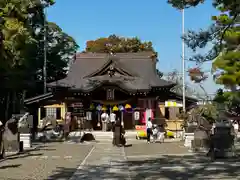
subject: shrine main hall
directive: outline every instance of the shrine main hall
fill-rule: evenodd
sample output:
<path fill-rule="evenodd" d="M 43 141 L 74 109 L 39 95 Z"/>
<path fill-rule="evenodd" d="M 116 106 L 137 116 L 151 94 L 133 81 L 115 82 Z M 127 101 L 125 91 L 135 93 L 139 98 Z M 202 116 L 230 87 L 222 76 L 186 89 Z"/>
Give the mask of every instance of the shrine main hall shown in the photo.
<path fill-rule="evenodd" d="M 25 100 L 25 105 L 29 107 L 30 113 L 34 115 L 35 126 L 39 126 L 43 118 L 50 115 L 55 117 L 60 122 L 64 121 L 66 112 L 69 112 L 78 119 L 88 119 L 92 121 L 93 129 L 98 130 L 99 116 L 104 110 L 109 113 L 114 111 L 123 122 L 125 129 L 135 129 L 135 125 L 142 124 L 149 117 L 158 120 L 164 120 L 167 125 L 167 129 L 172 130 L 181 130 L 182 119 L 178 119 L 177 114 L 182 110 L 182 95 L 175 93 L 171 90 L 176 84 L 163 79 L 158 75 L 156 66 L 158 59 L 152 52 L 142 52 L 140 53 L 118 53 L 114 54 L 100 53 L 77 53 L 70 67 L 66 78 L 53 82 L 47 84 L 48 89 L 48 93 L 33 97 Z M 196 99 L 186 97 L 186 107 L 196 103 Z M 164 64 L 159 65 L 164 69 Z"/>

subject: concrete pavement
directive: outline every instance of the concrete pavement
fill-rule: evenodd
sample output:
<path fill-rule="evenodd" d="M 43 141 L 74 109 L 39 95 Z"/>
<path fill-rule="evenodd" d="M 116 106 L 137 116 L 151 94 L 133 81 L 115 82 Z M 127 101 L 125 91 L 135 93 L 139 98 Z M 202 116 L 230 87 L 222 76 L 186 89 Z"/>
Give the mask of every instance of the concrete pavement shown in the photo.
<path fill-rule="evenodd" d="M 113 147 L 111 144 L 103 146 L 101 145 L 96 144 L 85 159 L 84 160 L 77 169 L 77 170 L 74 174 L 70 179 L 71 180 L 75 180 L 84 179 L 88 180 L 113 179 L 131 179 L 130 177 L 130 173 L 128 170 L 127 166 L 124 167 L 118 166 L 122 163 L 126 162 L 126 158 L 124 150 L 124 148 Z"/>
<path fill-rule="evenodd" d="M 69 180 L 87 179 L 100 180 L 100 179 L 111 180 L 123 180 L 121 179 L 132 180 L 144 179 L 151 180 L 177 180 L 175 179 L 183 180 L 190 179 L 194 180 L 199 179 L 209 179 L 207 180 L 222 179 L 227 180 L 240 179 L 239 173 L 240 171 L 240 163 L 236 162 L 238 159 L 219 160 L 215 162 L 210 162 L 210 159 L 204 156 L 197 156 L 188 152 L 186 148 L 179 142 L 171 142 L 173 143 L 157 144 L 138 144 L 125 148 L 117 148 L 110 145 L 104 145 L 96 144 L 95 146 L 77 169 L 74 175 Z"/>
<path fill-rule="evenodd" d="M 85 145 L 81 146 L 76 144 L 71 145 L 62 143 L 48 143 L 40 145 L 36 149 L 25 154 L 12 156 L 5 160 L 0 163 L 0 180 L 37 180 L 52 179 L 51 176 L 57 176 L 53 179 L 59 179 L 58 174 L 58 169 L 62 167 L 70 168 L 68 172 L 65 171 L 61 176 L 62 179 L 67 179 L 73 174 L 76 169 L 86 156 L 93 145 Z"/>
<path fill-rule="evenodd" d="M 113 147 L 110 142 L 90 143 L 79 144 L 75 143 L 49 143 L 41 145 L 35 150 L 25 154 L 7 159 L 0 164 L 0 179 L 19 180 L 45 180 L 49 179 L 64 180 L 76 180 L 80 179 L 103 180 L 136 180 L 140 179 L 153 180 L 183 180 L 190 179 L 194 180 L 198 179 L 202 180 L 221 179 L 227 180 L 234 179 L 240 179 L 240 158 L 220 160 L 212 163 L 206 156 L 197 156 L 191 153 L 184 147 L 182 142 L 169 142 L 161 144 L 147 144 L 146 141 L 135 141 L 135 143 L 128 147 Z"/>

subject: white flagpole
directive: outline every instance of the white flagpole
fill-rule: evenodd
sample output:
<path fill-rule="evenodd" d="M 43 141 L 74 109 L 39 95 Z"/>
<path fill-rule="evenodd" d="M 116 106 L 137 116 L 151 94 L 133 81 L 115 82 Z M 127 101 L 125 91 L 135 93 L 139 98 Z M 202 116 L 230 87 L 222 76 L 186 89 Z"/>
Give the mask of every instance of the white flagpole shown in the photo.
<path fill-rule="evenodd" d="M 43 72 L 44 88 L 44 93 L 47 93 L 47 72 L 46 67 L 47 69 L 46 65 L 47 67 L 47 9 L 45 6 L 44 11 L 44 57 Z"/>
<path fill-rule="evenodd" d="M 183 70 L 182 74 L 183 74 L 182 80 L 183 82 L 182 87 L 183 103 L 183 112 L 186 112 L 186 106 L 185 91 L 185 46 L 184 39 L 182 39 L 182 72 Z M 182 36 L 184 35 L 185 31 L 185 18 L 184 7 L 182 10 Z"/>

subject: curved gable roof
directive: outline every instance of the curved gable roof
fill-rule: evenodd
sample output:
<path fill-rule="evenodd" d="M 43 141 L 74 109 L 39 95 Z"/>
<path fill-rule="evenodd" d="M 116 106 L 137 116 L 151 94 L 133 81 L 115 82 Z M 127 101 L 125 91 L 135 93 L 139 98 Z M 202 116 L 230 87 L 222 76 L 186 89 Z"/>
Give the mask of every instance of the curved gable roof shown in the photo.
<path fill-rule="evenodd" d="M 154 60 L 152 60 L 152 52 L 143 52 L 141 53 L 118 53 L 114 55 L 114 59 L 116 66 L 125 72 L 127 76 L 131 75 L 139 78 L 135 82 L 131 87 L 136 90 L 141 88 L 141 83 L 145 88 L 148 84 L 149 89 L 152 87 L 169 86 L 173 87 L 173 83 L 159 78 L 156 73 L 156 64 Z M 49 86 L 58 86 L 56 85 L 63 86 L 72 87 L 78 89 L 89 89 L 88 78 L 86 78 L 90 75 L 97 75 L 97 72 L 105 67 L 111 63 L 112 59 L 109 54 L 103 53 L 77 53 L 75 61 L 70 68 L 70 69 L 66 78 L 53 83 L 50 83 Z M 128 84 L 130 82 L 125 82 Z"/>
<path fill-rule="evenodd" d="M 115 69 L 121 72 L 122 72 L 122 74 L 129 76 L 136 76 L 136 73 L 135 75 L 129 72 L 122 64 L 122 63 L 119 62 L 119 58 L 117 56 L 113 55 L 110 55 L 106 58 L 108 59 L 104 64 L 104 65 L 95 71 L 88 75 L 83 78 L 90 77 L 92 77 L 98 75 L 102 72 L 104 72 L 109 69 L 110 66 L 113 65 Z"/>

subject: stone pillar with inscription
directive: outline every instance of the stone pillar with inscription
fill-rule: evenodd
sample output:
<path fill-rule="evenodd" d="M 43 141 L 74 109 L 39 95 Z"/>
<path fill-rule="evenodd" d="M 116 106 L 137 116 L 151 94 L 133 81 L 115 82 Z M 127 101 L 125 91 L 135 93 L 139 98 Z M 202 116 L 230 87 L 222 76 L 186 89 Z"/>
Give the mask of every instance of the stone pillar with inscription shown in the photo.
<path fill-rule="evenodd" d="M 31 137 L 32 137 L 31 133 L 31 129 L 33 125 L 33 119 L 31 115 L 30 117 L 28 113 L 26 113 L 20 118 L 19 122 L 19 126 L 18 130 L 20 134 L 19 139 L 20 142 L 23 142 L 23 149 L 28 149 L 32 147 L 32 142 Z"/>

